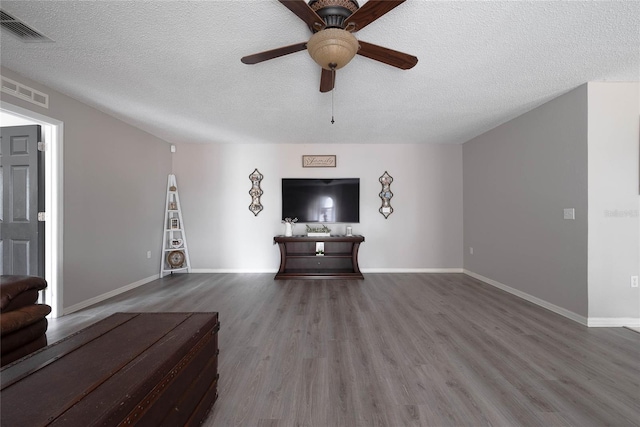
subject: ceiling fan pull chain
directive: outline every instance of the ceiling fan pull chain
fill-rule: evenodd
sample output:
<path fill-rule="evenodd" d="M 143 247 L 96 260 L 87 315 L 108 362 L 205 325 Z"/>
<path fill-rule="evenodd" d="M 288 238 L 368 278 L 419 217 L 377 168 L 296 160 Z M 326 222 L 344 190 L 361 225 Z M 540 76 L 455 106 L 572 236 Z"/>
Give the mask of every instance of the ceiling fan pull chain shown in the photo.
<path fill-rule="evenodd" d="M 332 105 L 331 107 L 332 111 L 331 124 L 334 124 L 335 120 L 334 122 L 334 90 L 332 90 Z"/>
<path fill-rule="evenodd" d="M 334 124 L 334 98 L 335 86 L 334 86 L 331 91 L 332 100 L 331 101 L 331 112 L 332 110 L 331 124 Z M 331 72 L 332 70 L 332 81 L 335 82 L 335 67 L 332 67 Z"/>

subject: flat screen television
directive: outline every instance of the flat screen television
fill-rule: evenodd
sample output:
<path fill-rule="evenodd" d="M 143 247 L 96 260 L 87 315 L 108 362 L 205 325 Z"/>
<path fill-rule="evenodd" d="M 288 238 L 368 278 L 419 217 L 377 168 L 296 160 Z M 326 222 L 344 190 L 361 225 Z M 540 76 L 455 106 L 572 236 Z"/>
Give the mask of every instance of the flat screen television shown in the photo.
<path fill-rule="evenodd" d="M 298 218 L 299 223 L 359 223 L 359 195 L 360 191 L 359 178 L 310 179 L 306 178 L 282 178 L 282 218 Z"/>

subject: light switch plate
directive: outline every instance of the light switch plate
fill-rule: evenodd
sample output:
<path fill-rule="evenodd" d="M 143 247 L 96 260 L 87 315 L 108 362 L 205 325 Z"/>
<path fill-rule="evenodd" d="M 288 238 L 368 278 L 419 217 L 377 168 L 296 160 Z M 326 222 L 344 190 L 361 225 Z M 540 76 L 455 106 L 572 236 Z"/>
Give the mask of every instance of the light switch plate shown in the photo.
<path fill-rule="evenodd" d="M 565 219 L 574 220 L 575 218 L 575 209 L 573 208 L 565 208 L 563 212 L 563 218 Z"/>

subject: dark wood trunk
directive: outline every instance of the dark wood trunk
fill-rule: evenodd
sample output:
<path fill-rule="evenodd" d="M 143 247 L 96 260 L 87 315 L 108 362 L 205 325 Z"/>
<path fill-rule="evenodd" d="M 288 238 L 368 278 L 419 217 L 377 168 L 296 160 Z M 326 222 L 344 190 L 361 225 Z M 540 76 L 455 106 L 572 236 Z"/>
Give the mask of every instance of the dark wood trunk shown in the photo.
<path fill-rule="evenodd" d="M 117 313 L 59 342 L 44 348 L 25 359 L 2 370 L 1 380 L 2 400 L 2 425 L 45 426 L 152 425 L 156 426 L 197 425 L 204 420 L 217 397 L 218 313 Z"/>

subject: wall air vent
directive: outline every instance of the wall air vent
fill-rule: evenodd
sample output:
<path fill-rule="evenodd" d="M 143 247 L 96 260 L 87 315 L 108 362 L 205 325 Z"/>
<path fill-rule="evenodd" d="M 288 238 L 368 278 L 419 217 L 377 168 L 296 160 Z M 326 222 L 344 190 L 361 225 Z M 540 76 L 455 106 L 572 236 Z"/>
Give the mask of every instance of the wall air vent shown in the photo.
<path fill-rule="evenodd" d="M 34 29 L 30 27 L 6 12 L 0 9 L 0 27 L 5 30 L 6 30 L 24 42 L 52 42 L 52 40 Z"/>
<path fill-rule="evenodd" d="M 32 103 L 41 107 L 48 108 L 49 96 L 46 94 L 10 79 L 0 75 L 1 91 Z"/>

